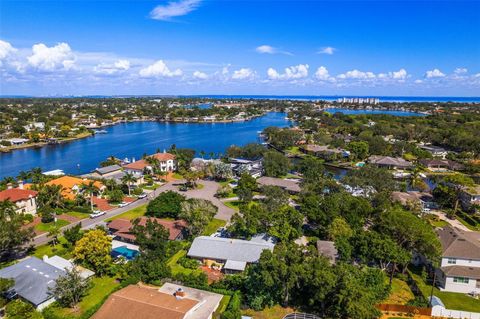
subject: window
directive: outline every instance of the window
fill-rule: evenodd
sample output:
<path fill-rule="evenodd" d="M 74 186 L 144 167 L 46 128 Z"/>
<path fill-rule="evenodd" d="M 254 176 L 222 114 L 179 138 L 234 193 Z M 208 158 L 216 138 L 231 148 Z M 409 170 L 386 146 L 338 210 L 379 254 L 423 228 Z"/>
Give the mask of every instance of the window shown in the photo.
<path fill-rule="evenodd" d="M 448 258 L 447 261 L 448 264 L 456 264 L 456 258 Z"/>
<path fill-rule="evenodd" d="M 469 278 L 461 277 L 454 277 L 453 280 L 456 283 L 468 284 L 469 282 Z"/>

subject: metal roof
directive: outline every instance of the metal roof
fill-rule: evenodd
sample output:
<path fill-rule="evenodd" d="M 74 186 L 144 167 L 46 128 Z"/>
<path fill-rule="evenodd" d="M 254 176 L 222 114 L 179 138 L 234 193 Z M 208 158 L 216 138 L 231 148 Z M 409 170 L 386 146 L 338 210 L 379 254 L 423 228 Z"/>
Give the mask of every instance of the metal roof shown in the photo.
<path fill-rule="evenodd" d="M 243 261 L 227 260 L 223 268 L 225 269 L 241 271 L 245 270 L 246 266 L 246 262 Z"/>

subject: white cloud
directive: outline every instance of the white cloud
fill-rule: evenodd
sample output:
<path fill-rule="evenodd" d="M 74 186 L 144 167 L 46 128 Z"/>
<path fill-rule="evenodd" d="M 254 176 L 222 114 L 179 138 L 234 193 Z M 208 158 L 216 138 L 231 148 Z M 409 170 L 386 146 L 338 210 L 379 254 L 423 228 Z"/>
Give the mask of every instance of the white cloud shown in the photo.
<path fill-rule="evenodd" d="M 47 47 L 44 43 L 41 43 L 33 45 L 32 50 L 32 55 L 28 57 L 28 61 L 29 65 L 40 70 L 45 71 L 52 71 L 62 69 L 68 69 L 72 68 L 75 62 L 75 56 L 69 45 L 66 43 L 59 43 L 52 47 Z"/>
<path fill-rule="evenodd" d="M 414 83 L 419 84 L 423 83 L 423 80 L 418 79 L 414 81 Z"/>
<path fill-rule="evenodd" d="M 232 75 L 232 79 L 237 80 L 253 79 L 255 77 L 255 73 L 252 69 L 248 68 L 242 68 L 238 70 L 235 70 Z"/>
<path fill-rule="evenodd" d="M 331 78 L 328 71 L 326 67 L 322 66 L 321 66 L 316 70 L 315 75 L 315 77 L 319 80 L 325 81 L 331 79 Z"/>
<path fill-rule="evenodd" d="M 436 67 L 434 70 L 430 70 L 425 73 L 425 77 L 428 78 L 439 78 L 447 76 L 438 69 Z"/>
<path fill-rule="evenodd" d="M 11 54 L 17 51 L 11 44 L 5 41 L 1 40 L 0 41 L 0 61 L 4 59 Z"/>
<path fill-rule="evenodd" d="M 171 71 L 164 62 L 163 60 L 159 60 L 154 63 L 140 70 L 139 74 L 143 77 L 171 77 L 180 76 L 183 74 L 182 70 L 178 69 Z"/>
<path fill-rule="evenodd" d="M 170 21 L 172 17 L 177 17 L 186 15 L 191 12 L 195 10 L 199 7 L 201 0 L 180 0 L 178 1 L 171 1 L 166 4 L 156 6 L 150 13 L 150 18 L 157 20 Z"/>
<path fill-rule="evenodd" d="M 197 79 L 204 80 L 208 78 L 208 75 L 206 73 L 199 71 L 194 71 L 193 76 L 193 77 Z"/>
<path fill-rule="evenodd" d="M 337 49 L 329 46 L 328 47 L 324 47 L 320 49 L 317 53 L 320 54 L 324 54 L 333 55 L 334 53 Z"/>
<path fill-rule="evenodd" d="M 285 51 L 280 50 L 277 48 L 273 47 L 269 45 L 260 45 L 262 46 L 258 46 L 255 50 L 257 53 L 264 54 L 278 54 L 293 55 L 292 53 Z"/>
<path fill-rule="evenodd" d="M 346 72 L 346 73 L 338 75 L 337 77 L 341 79 L 373 79 L 376 77 L 374 73 L 370 72 L 365 72 L 354 69 L 354 70 Z"/>
<path fill-rule="evenodd" d="M 285 73 L 281 74 L 274 69 L 270 67 L 267 71 L 267 75 L 269 79 L 274 80 L 288 80 L 299 79 L 304 78 L 308 76 L 308 72 L 309 66 L 308 64 L 300 64 L 298 65 L 285 68 Z"/>
<path fill-rule="evenodd" d="M 386 73 L 382 73 L 378 74 L 378 78 L 381 79 L 387 79 L 385 80 L 391 79 L 395 80 L 404 81 L 409 75 L 405 69 L 403 68 L 398 71 L 390 72 Z"/>
<path fill-rule="evenodd" d="M 459 75 L 465 74 L 469 71 L 465 68 L 457 68 L 454 70 L 454 74 Z"/>
<path fill-rule="evenodd" d="M 118 60 L 112 64 L 105 63 L 101 63 L 94 67 L 94 71 L 101 74 L 105 74 L 110 75 L 126 71 L 130 69 L 130 61 L 125 59 L 120 59 Z"/>

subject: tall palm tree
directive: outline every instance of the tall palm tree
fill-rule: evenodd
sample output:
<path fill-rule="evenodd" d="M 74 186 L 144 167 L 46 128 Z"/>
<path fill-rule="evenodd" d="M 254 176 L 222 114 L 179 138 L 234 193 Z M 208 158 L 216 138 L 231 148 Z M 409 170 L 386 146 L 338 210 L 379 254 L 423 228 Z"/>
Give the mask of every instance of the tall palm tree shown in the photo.
<path fill-rule="evenodd" d="M 83 184 L 82 187 L 83 192 L 89 195 L 90 199 L 91 210 L 93 211 L 93 197 L 95 193 L 98 193 L 99 189 L 95 184 L 95 182 L 93 181 L 91 181 L 87 184 Z"/>
<path fill-rule="evenodd" d="M 127 185 L 129 197 L 131 194 L 131 184 L 135 182 L 136 182 L 137 179 L 131 173 L 127 173 L 122 177 L 121 182 Z"/>
<path fill-rule="evenodd" d="M 23 170 L 19 172 L 17 178 L 19 180 L 25 181 L 29 179 L 30 179 L 31 175 L 31 173 L 26 171 L 23 171 Z"/>

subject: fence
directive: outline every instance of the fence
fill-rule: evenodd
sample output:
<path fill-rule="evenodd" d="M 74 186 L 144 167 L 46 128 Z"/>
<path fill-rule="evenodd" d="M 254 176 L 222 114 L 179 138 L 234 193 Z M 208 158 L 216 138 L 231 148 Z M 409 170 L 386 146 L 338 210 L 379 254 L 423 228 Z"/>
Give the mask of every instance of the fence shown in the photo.
<path fill-rule="evenodd" d="M 312 314 L 300 313 L 292 313 L 287 315 L 282 319 L 321 319 L 321 318 L 317 316 Z"/>

